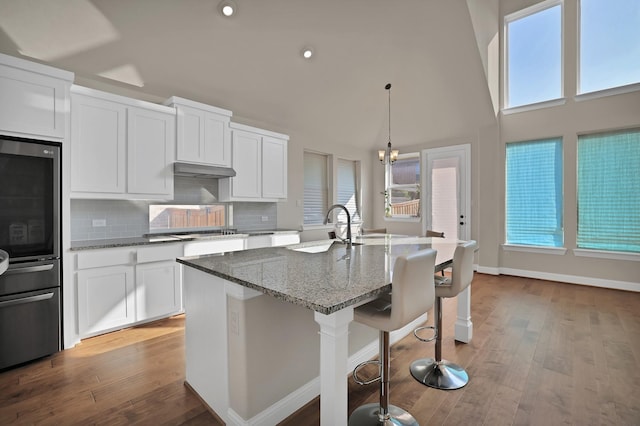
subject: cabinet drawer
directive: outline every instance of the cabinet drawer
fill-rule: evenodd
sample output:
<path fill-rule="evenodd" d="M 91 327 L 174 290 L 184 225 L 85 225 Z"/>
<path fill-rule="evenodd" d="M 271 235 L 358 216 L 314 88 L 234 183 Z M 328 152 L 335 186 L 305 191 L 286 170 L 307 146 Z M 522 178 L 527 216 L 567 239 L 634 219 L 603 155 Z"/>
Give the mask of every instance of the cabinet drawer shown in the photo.
<path fill-rule="evenodd" d="M 137 263 L 145 263 L 169 260 L 175 260 L 175 258 L 183 256 L 183 244 L 163 244 L 159 246 L 139 248 L 137 251 Z"/>
<path fill-rule="evenodd" d="M 129 248 L 123 249 L 114 248 L 116 249 L 108 249 L 84 252 L 76 254 L 76 269 L 79 270 L 100 267 L 134 264 L 135 260 L 135 251 Z"/>

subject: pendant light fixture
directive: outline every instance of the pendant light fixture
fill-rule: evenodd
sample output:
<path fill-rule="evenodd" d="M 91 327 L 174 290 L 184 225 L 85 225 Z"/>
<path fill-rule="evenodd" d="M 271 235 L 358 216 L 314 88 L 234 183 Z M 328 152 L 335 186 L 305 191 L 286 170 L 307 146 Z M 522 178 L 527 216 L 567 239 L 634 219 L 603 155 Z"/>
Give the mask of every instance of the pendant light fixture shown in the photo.
<path fill-rule="evenodd" d="M 387 164 L 392 165 L 397 159 L 400 151 L 392 149 L 391 140 L 391 105 L 390 101 L 391 89 L 391 85 L 389 82 L 385 87 L 386 90 L 388 90 L 388 96 L 389 100 L 388 104 L 389 106 L 389 137 L 387 146 L 386 150 L 379 150 L 378 152 L 381 163 L 385 165 Z"/>

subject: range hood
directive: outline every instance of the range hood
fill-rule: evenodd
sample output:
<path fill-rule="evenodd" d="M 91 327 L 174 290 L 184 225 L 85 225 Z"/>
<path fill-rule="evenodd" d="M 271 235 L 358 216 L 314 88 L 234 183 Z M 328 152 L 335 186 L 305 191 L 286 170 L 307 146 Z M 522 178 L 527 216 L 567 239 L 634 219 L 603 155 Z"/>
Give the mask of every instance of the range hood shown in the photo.
<path fill-rule="evenodd" d="M 179 162 L 174 162 L 174 175 L 177 176 L 196 177 L 201 178 L 227 178 L 236 176 L 236 173 L 234 169 L 229 167 L 209 166 L 200 164 L 195 164 Z"/>

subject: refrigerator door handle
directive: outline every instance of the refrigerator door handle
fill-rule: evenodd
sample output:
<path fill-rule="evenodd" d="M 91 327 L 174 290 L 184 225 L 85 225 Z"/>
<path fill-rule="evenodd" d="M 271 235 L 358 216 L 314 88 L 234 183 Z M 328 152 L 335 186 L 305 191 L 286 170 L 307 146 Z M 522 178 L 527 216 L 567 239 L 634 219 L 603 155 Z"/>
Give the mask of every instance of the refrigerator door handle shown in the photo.
<path fill-rule="evenodd" d="M 25 267 L 21 268 L 9 269 L 3 274 L 5 275 L 17 274 L 24 273 L 29 273 L 47 271 L 53 269 L 54 265 L 53 262 L 52 264 L 33 266 Z"/>
<path fill-rule="evenodd" d="M 0 302 L 0 308 L 22 304 L 35 302 L 45 300 L 51 299 L 54 295 L 53 291 L 48 293 L 22 298 L 5 301 Z"/>

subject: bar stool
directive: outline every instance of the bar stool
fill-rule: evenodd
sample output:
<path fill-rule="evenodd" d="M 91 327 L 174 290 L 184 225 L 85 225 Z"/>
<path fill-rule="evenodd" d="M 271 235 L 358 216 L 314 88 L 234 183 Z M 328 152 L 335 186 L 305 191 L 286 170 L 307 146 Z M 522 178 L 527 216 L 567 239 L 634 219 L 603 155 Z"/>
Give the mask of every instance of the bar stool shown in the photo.
<path fill-rule="evenodd" d="M 415 379 L 428 386 L 439 389 L 448 390 L 458 389 L 466 385 L 469 379 L 467 372 L 458 365 L 442 359 L 442 299 L 455 297 L 469 286 L 473 278 L 473 258 L 477 243 L 472 240 L 457 247 L 454 253 L 452 278 L 435 275 L 435 291 L 436 299 L 434 309 L 435 326 L 423 326 L 414 330 L 414 335 L 420 340 L 426 342 L 436 339 L 435 348 L 435 358 L 425 358 L 414 361 L 411 365 L 410 372 Z M 423 338 L 418 336 L 419 331 L 427 328 L 435 330 L 435 337 Z"/>
<path fill-rule="evenodd" d="M 406 411 L 389 403 L 389 382 L 390 354 L 389 333 L 404 326 L 417 318 L 431 308 L 435 301 L 435 290 L 433 278 L 425 279 L 425 277 L 434 277 L 434 270 L 436 251 L 432 249 L 425 249 L 404 257 L 398 257 L 395 262 L 392 283 L 392 295 L 386 294 L 381 297 L 354 309 L 354 320 L 379 330 L 379 342 L 380 348 L 379 361 L 367 361 L 358 365 L 353 372 L 354 380 L 360 384 L 368 384 L 380 380 L 380 388 L 379 403 L 366 404 L 359 407 L 353 412 L 349 419 L 349 425 L 418 425 L 413 416 Z M 372 363 L 379 364 L 380 376 L 368 381 L 364 381 L 358 377 L 358 371 L 362 366 Z"/>

